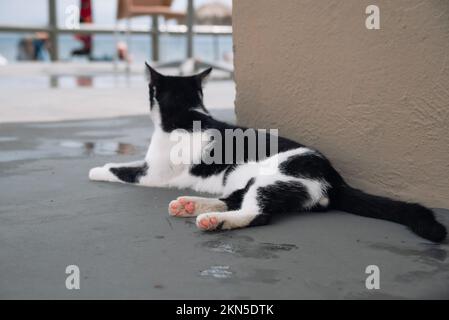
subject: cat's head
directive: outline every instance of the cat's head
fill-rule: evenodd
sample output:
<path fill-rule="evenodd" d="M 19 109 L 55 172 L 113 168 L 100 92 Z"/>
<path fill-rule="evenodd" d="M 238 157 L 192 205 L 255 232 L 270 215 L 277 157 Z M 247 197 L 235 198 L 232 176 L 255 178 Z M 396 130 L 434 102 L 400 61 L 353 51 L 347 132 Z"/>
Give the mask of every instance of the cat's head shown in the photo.
<path fill-rule="evenodd" d="M 152 109 L 157 104 L 161 113 L 174 115 L 175 114 L 181 114 L 191 110 L 199 110 L 206 111 L 203 102 L 203 86 L 207 78 L 213 69 L 209 68 L 199 74 L 191 76 L 166 76 L 158 72 L 147 63 L 146 62 L 147 72 L 147 76 L 149 83 L 149 88 L 150 108 Z"/>

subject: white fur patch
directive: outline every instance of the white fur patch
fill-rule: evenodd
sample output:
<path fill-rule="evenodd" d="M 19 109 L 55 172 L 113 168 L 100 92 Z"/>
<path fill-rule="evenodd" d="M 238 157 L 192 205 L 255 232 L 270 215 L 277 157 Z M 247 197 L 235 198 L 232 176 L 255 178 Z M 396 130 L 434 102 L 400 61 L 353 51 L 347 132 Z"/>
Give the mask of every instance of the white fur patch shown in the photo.
<path fill-rule="evenodd" d="M 118 182 L 124 182 L 119 179 L 109 170 L 110 168 L 127 167 L 134 167 L 143 166 L 145 162 L 143 161 L 133 161 L 135 162 L 121 163 L 110 163 L 106 164 L 102 167 L 100 167 L 92 168 L 89 172 L 89 179 L 93 181 L 97 181 Z"/>
<path fill-rule="evenodd" d="M 299 155 L 313 153 L 313 150 L 306 148 L 298 148 L 274 155 L 260 162 L 249 162 L 238 166 L 228 175 L 224 192 L 225 197 L 236 190 L 244 188 L 251 178 L 263 178 L 264 183 L 261 186 L 274 183 L 275 181 L 280 180 L 283 175 L 279 170 L 279 164 L 286 160 L 293 155 Z M 268 168 L 276 168 L 269 174 L 259 175 L 261 166 Z M 292 177 L 288 177 L 288 179 L 292 179 Z"/>
<path fill-rule="evenodd" d="M 95 167 L 97 168 L 92 168 L 89 172 L 89 179 L 93 181 L 99 181 L 116 182 L 120 182 L 120 181 L 115 175 L 110 172 L 109 168 L 105 167 Z"/>
<path fill-rule="evenodd" d="M 183 197 L 178 197 L 177 200 L 183 199 L 187 202 L 193 202 L 195 207 L 194 214 L 197 215 L 204 213 L 215 212 L 223 212 L 227 210 L 227 208 L 226 204 L 222 201 L 216 198 L 209 198 L 190 196 L 181 196 Z"/>
<path fill-rule="evenodd" d="M 324 207 L 327 207 L 329 204 L 329 198 L 325 197 L 323 197 L 319 200 L 319 204 Z"/>
<path fill-rule="evenodd" d="M 160 127 L 161 123 L 161 119 L 160 108 L 159 104 L 155 98 L 154 101 L 153 105 L 150 110 L 150 116 L 155 127 Z M 156 93 L 156 91 L 153 92 Z M 154 90 L 156 90 L 155 88 Z"/>

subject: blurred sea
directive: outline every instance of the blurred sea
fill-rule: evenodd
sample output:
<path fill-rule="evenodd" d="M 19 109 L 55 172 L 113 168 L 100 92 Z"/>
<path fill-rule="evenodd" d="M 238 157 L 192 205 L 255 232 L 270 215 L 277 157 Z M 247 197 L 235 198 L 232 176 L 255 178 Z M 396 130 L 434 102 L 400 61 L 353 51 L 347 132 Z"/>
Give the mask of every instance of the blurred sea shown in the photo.
<path fill-rule="evenodd" d="M 214 37 L 210 35 L 196 35 L 194 39 L 194 48 L 195 56 L 202 59 L 210 61 L 223 60 L 223 56 L 232 52 L 232 35 L 226 35 Z M 160 35 L 160 61 L 169 61 L 177 59 L 182 59 L 186 57 L 186 39 L 184 35 Z M 146 35 L 132 35 L 130 50 L 134 61 L 137 62 L 151 59 L 151 37 Z M 2 33 L 0 36 L 0 54 L 6 58 L 9 62 L 15 62 L 17 57 L 17 47 L 19 40 L 25 35 L 17 33 Z M 114 51 L 114 40 L 113 35 L 98 34 L 94 36 L 93 47 L 94 53 L 94 57 L 99 59 L 104 58 L 112 58 Z M 81 47 L 81 43 L 74 38 L 73 35 L 59 35 L 59 42 L 60 60 L 64 61 L 68 61 L 72 60 L 70 53 L 73 49 Z M 119 39 L 125 42 L 125 38 L 121 36 Z"/>

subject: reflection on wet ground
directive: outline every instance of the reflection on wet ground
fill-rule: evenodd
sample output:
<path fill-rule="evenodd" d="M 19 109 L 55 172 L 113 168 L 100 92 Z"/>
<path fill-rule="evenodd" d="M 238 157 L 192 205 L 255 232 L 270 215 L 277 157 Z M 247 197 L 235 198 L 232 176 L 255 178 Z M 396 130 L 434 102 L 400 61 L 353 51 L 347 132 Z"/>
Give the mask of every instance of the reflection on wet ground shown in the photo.
<path fill-rule="evenodd" d="M 214 252 L 230 254 L 239 257 L 262 259 L 278 258 L 278 252 L 289 251 L 299 248 L 293 244 L 277 244 L 273 243 L 257 242 L 249 236 L 235 235 L 231 235 L 223 233 L 211 240 L 200 243 L 200 246 Z"/>
<path fill-rule="evenodd" d="M 100 156 L 111 156 L 144 155 L 150 142 L 153 126 L 149 116 L 130 116 L 117 118 L 88 120 L 30 123 L 0 123 L 0 163 L 32 160 Z M 229 115 L 229 111 L 213 110 L 218 118 L 233 122 L 233 114 Z"/>
<path fill-rule="evenodd" d="M 127 117 L 129 118 L 97 120 L 72 121 L 53 123 L 27 124 L 1 124 L 0 129 L 0 163 L 44 159 L 102 156 L 109 156 L 114 155 L 121 156 L 141 154 L 143 155 L 148 145 L 151 133 L 151 124 L 148 118 L 142 117 Z M 132 129 L 122 129 L 124 124 L 129 125 Z"/>
<path fill-rule="evenodd" d="M 211 266 L 210 268 L 203 270 L 200 272 L 200 276 L 207 277 L 209 277 L 221 279 L 229 278 L 232 276 L 233 272 L 229 270 L 231 268 L 228 266 Z"/>
<path fill-rule="evenodd" d="M 90 141 L 58 140 L 49 139 L 49 140 L 42 139 L 33 148 L 25 150 L 18 149 L 4 150 L 3 145 L 0 151 L 0 162 L 6 162 L 52 158 L 57 158 L 78 157 L 98 155 L 102 156 L 115 155 L 134 155 L 139 148 L 138 148 L 132 144 L 112 141 L 98 141 L 94 142 Z"/>
<path fill-rule="evenodd" d="M 80 150 L 83 154 L 88 155 L 92 155 L 96 154 L 101 155 L 112 155 L 116 154 L 123 155 L 131 155 L 135 153 L 136 148 L 132 144 L 108 141 L 104 142 L 90 142 L 68 141 L 60 141 L 60 146 L 67 148 L 75 149 Z"/>
<path fill-rule="evenodd" d="M 368 243 L 368 246 L 375 249 L 388 251 L 394 254 L 410 257 L 416 258 L 418 261 L 432 265 L 434 265 L 435 261 L 444 262 L 447 258 L 447 252 L 444 248 L 437 245 L 427 245 L 426 247 L 417 249 L 418 248 L 411 248 L 394 246 L 389 244 L 383 243 Z"/>
<path fill-rule="evenodd" d="M 141 74 L 111 73 L 112 74 L 90 75 L 52 75 L 46 78 L 51 88 L 90 88 L 123 87 L 140 86 L 145 77 Z"/>
<path fill-rule="evenodd" d="M 278 270 L 270 269 L 252 268 L 239 272 L 232 270 L 230 266 L 226 265 L 215 265 L 200 271 L 199 275 L 203 278 L 208 278 L 215 279 L 223 281 L 231 282 L 240 283 L 240 281 L 271 284 L 275 283 L 280 281 L 279 272 Z"/>

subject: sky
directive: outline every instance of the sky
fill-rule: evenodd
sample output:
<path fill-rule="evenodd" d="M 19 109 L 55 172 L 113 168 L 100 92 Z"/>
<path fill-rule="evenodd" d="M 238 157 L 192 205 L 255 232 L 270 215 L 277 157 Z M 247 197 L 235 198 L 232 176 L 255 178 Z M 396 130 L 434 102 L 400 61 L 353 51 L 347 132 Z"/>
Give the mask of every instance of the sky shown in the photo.
<path fill-rule="evenodd" d="M 0 0 L 0 24 L 4 24 L 34 25 L 43 25 L 47 24 L 47 10 L 48 12 L 47 0 Z M 115 20 L 117 0 L 92 0 L 94 13 L 94 22 L 99 24 L 108 25 L 112 25 Z M 70 5 L 79 4 L 79 0 L 57 0 L 58 23 L 62 26 L 64 21 L 65 13 L 65 8 Z M 194 0 L 195 6 L 199 6 L 208 2 L 222 2 L 232 7 L 232 0 Z M 187 0 L 174 0 L 172 8 L 178 10 L 185 10 L 187 4 Z M 143 24 L 149 23 L 149 19 L 145 17 L 141 18 L 135 18 L 136 22 L 132 23 Z"/>

